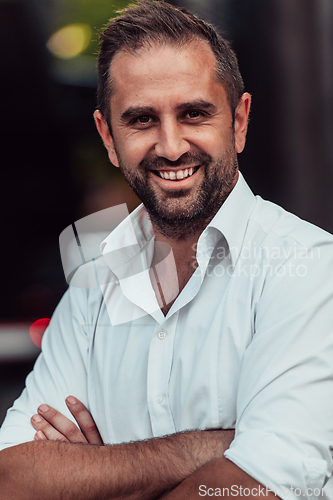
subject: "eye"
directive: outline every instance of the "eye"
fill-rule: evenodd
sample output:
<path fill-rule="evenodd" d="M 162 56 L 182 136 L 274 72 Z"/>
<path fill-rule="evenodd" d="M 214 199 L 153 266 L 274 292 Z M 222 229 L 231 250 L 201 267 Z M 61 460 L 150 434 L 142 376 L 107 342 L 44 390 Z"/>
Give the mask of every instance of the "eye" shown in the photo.
<path fill-rule="evenodd" d="M 135 129 L 141 130 L 148 129 L 156 123 L 157 119 L 155 116 L 148 114 L 137 114 L 137 115 L 133 117 L 129 123 L 129 126 L 133 127 Z"/>
<path fill-rule="evenodd" d="M 191 110 L 193 111 L 188 111 L 186 115 L 187 116 L 192 119 L 195 118 L 197 118 L 203 115 L 202 114 L 201 112 L 196 110 Z"/>
<path fill-rule="evenodd" d="M 151 121 L 151 117 L 148 115 L 145 115 L 141 116 L 137 118 L 137 122 L 141 124 L 146 124 L 150 122 Z"/>

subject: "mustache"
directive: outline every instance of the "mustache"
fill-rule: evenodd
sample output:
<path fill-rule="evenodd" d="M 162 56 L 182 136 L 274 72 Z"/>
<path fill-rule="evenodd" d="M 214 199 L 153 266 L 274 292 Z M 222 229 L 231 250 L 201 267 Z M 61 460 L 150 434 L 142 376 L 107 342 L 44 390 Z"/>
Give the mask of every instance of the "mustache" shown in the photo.
<path fill-rule="evenodd" d="M 202 152 L 187 152 L 175 161 L 171 161 L 163 157 L 145 158 L 140 162 L 139 167 L 147 171 L 173 167 L 175 168 L 177 167 L 191 165 L 191 166 L 200 165 L 204 166 L 210 163 L 213 160 L 209 154 Z"/>

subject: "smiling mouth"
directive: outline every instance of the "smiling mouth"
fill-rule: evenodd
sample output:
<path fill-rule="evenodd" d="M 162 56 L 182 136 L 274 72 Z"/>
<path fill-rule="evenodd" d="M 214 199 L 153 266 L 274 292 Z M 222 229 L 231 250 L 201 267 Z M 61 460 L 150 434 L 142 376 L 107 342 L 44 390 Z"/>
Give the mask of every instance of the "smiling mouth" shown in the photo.
<path fill-rule="evenodd" d="M 193 175 L 200 167 L 200 164 L 199 166 L 182 169 L 177 171 L 171 170 L 164 170 L 160 171 L 154 170 L 153 172 L 159 177 L 163 179 L 168 180 L 177 181 L 185 179 Z"/>

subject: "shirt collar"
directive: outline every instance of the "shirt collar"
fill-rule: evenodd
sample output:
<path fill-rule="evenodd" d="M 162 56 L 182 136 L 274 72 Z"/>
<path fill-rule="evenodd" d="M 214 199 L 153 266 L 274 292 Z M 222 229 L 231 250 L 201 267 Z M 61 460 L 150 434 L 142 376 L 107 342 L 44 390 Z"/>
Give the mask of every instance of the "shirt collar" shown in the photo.
<path fill-rule="evenodd" d="M 241 251 L 248 222 L 255 205 L 256 199 L 241 173 L 239 171 L 239 177 L 235 186 L 215 216 L 205 230 L 211 231 L 211 227 L 218 231 L 219 237 L 224 236 L 228 245 L 233 266 L 235 265 Z"/>
<path fill-rule="evenodd" d="M 254 207 L 256 199 L 240 172 L 239 177 L 235 186 L 217 213 L 199 238 L 198 245 L 213 248 L 223 235 L 228 245 L 233 266 L 235 265 L 241 250 L 246 229 L 250 215 Z M 142 262 L 143 268 L 149 268 L 153 253 L 153 245 L 154 237 L 150 220 L 145 208 L 142 204 L 122 222 L 107 237 L 101 244 L 101 252 L 109 268 L 117 274 L 117 270 L 129 263 L 145 246 L 147 250 L 147 262 Z"/>
<path fill-rule="evenodd" d="M 100 247 L 101 253 L 108 267 L 117 275 L 122 274 L 121 269 L 134 260 L 137 261 L 135 257 L 139 255 L 144 246 L 149 250 L 147 254 L 147 259 L 151 261 L 153 252 L 153 245 L 154 237 L 151 223 L 145 208 L 142 203 L 108 235 L 102 242 Z M 147 268 L 147 263 L 138 261 L 136 266 L 136 272 L 149 268 L 150 261 Z"/>

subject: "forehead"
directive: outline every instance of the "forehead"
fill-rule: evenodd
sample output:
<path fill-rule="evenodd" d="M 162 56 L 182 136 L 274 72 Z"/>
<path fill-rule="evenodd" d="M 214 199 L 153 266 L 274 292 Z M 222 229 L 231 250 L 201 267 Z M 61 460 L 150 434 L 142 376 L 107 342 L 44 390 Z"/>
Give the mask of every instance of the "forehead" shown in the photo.
<path fill-rule="evenodd" d="M 205 41 L 197 40 L 180 47 L 175 47 L 171 45 L 160 45 L 146 46 L 133 53 L 122 50 L 115 55 L 111 65 L 111 75 L 113 83 L 113 94 L 111 98 L 111 105 L 114 113 L 116 107 L 124 108 L 135 105 L 141 106 L 154 105 L 170 104 L 177 106 L 183 101 L 209 99 L 226 100 L 225 90 L 217 78 L 216 65 L 216 59 L 209 45 Z"/>

